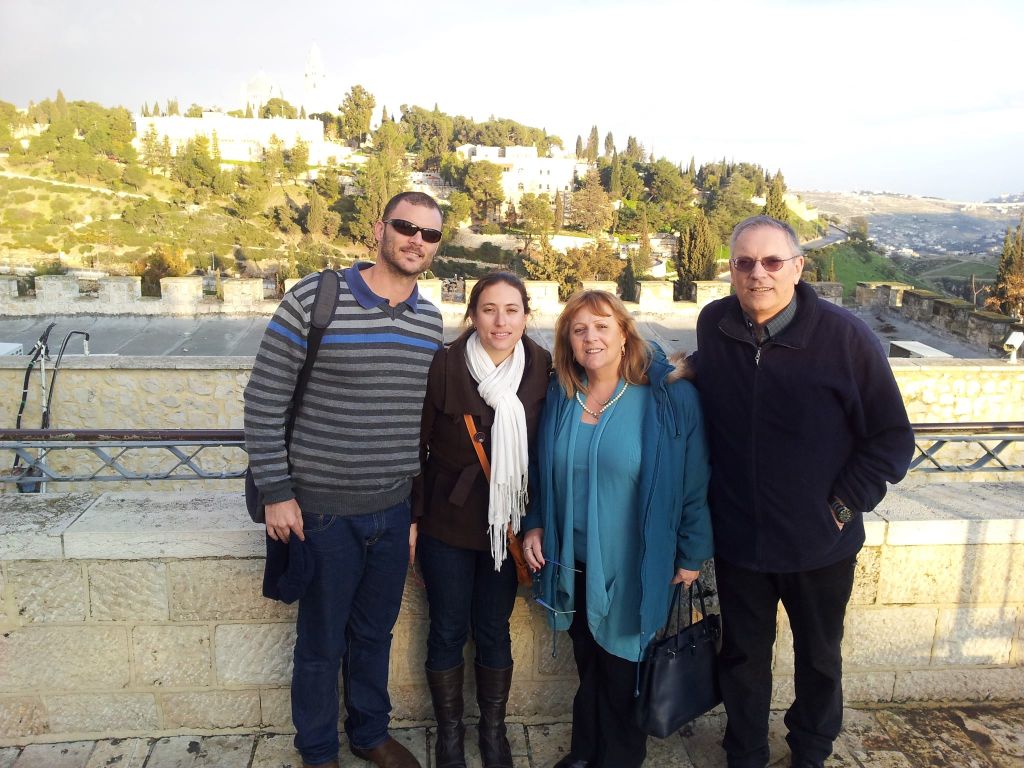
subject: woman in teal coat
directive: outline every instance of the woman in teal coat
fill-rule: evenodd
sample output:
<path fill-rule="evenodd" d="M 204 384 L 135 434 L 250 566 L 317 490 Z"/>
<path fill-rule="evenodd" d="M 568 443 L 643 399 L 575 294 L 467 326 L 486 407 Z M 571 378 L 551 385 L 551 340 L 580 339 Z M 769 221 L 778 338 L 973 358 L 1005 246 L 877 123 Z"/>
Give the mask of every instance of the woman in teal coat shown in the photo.
<path fill-rule="evenodd" d="M 653 636 L 665 624 L 674 583 L 688 585 L 697 578 L 702 563 L 712 556 L 711 528 L 706 498 L 709 473 L 702 417 L 696 390 L 685 378 L 685 370 L 639 336 L 634 321 L 618 298 L 602 291 L 583 291 L 571 297 L 556 324 L 554 364 L 557 377 L 550 383 L 538 434 L 539 494 L 525 520 L 524 550 L 528 564 L 540 573 L 538 601 L 548 610 L 553 629 L 569 629 L 580 680 L 573 707 L 573 732 L 570 753 L 554 768 L 627 768 L 641 765 L 646 755 L 646 736 L 634 724 L 633 708 L 640 663 Z"/>

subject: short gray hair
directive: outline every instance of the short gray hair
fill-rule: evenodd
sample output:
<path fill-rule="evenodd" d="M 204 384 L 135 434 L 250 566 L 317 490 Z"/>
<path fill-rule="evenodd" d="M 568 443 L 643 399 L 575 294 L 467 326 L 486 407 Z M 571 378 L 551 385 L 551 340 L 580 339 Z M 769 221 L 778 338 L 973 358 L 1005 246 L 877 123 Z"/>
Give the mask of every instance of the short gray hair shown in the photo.
<path fill-rule="evenodd" d="M 798 236 L 793 228 L 787 223 L 766 215 L 756 215 L 748 218 L 736 225 L 730 237 L 729 248 L 730 259 L 733 255 L 737 240 L 746 231 L 759 228 L 772 228 L 785 234 L 790 243 L 793 256 L 802 256 L 803 252 Z"/>

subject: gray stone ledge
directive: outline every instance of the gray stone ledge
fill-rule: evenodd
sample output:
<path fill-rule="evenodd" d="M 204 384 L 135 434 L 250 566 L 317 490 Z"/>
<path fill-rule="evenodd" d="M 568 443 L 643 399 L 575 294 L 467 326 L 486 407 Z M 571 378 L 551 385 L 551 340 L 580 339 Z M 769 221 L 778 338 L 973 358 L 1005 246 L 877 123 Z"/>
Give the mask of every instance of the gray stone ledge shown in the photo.
<path fill-rule="evenodd" d="M 110 492 L 96 496 L 83 493 L 0 494 L 0 560 L 39 560 L 70 559 L 115 560 L 157 558 L 261 557 L 265 550 L 263 527 L 249 521 L 241 488 L 233 492 Z M 864 516 L 867 547 L 999 544 L 1024 544 L 1024 482 L 938 484 L 913 481 L 892 488 L 879 507 Z"/>

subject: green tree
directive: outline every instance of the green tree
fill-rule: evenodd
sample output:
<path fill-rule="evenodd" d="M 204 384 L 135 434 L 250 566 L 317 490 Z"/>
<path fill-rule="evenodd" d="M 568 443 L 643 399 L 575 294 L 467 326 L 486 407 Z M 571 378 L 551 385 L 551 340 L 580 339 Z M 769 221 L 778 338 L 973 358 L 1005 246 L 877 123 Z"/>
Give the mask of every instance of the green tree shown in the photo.
<path fill-rule="evenodd" d="M 141 285 L 142 294 L 148 296 L 160 296 L 160 280 L 165 277 L 178 277 L 186 275 L 191 271 L 191 267 L 180 251 L 170 249 L 160 246 L 146 257 L 137 262 L 134 268 L 135 274 L 142 276 Z"/>
<path fill-rule="evenodd" d="M 275 134 L 271 134 L 266 145 L 263 150 L 262 166 L 265 174 L 272 182 L 278 180 L 282 176 L 285 166 L 285 153 L 283 141 Z"/>
<path fill-rule="evenodd" d="M 190 118 L 201 118 L 203 113 L 203 109 L 200 105 L 193 103 L 188 109 L 185 114 L 185 117 Z"/>
<path fill-rule="evenodd" d="M 609 227 L 612 222 L 612 215 L 613 211 L 610 199 L 601 185 L 598 174 L 594 169 L 587 173 L 582 188 L 574 193 L 572 198 L 571 217 L 572 225 L 591 235 L 595 235 Z"/>
<path fill-rule="evenodd" d="M 555 200 L 553 216 L 553 230 L 555 234 L 561 231 L 565 224 L 564 193 L 558 190 L 555 194 Z"/>
<path fill-rule="evenodd" d="M 176 116 L 180 115 L 179 105 L 177 99 L 168 99 L 166 108 L 165 113 L 168 116 Z"/>
<path fill-rule="evenodd" d="M 464 183 L 466 192 L 474 204 L 477 217 L 482 220 L 487 221 L 494 216 L 504 199 L 504 191 L 502 185 L 502 167 L 485 160 L 470 164 L 467 170 Z"/>
<path fill-rule="evenodd" d="M 582 159 L 584 156 L 584 150 L 582 138 L 579 134 L 576 139 L 575 148 L 574 153 L 577 159 Z"/>
<path fill-rule="evenodd" d="M 142 154 L 142 158 L 146 168 L 151 172 L 160 165 L 159 161 L 160 143 L 155 126 L 151 123 L 141 138 Z"/>
<path fill-rule="evenodd" d="M 404 164 L 404 136 L 398 124 L 392 121 L 380 126 L 374 135 L 374 151 L 359 171 L 357 180 L 362 192 L 355 200 L 354 214 L 349 223 L 349 231 L 354 241 L 362 243 L 371 253 L 375 245 L 374 224 L 381 219 L 384 207 L 390 198 L 406 189 L 408 181 L 407 173 Z"/>
<path fill-rule="evenodd" d="M 529 254 L 536 238 L 545 238 L 550 235 L 554 224 L 551 202 L 547 194 L 536 195 L 532 193 L 525 193 L 520 200 L 519 213 L 520 220 L 525 236 L 524 253 Z"/>
<path fill-rule="evenodd" d="M 646 205 L 641 204 L 638 208 L 639 212 L 639 247 L 633 265 L 635 277 L 639 280 L 645 276 L 652 266 L 652 249 L 651 244 L 648 218 Z"/>
<path fill-rule="evenodd" d="M 608 158 L 612 158 L 616 151 L 612 132 L 609 131 L 606 135 L 604 142 L 604 157 Z"/>
<path fill-rule="evenodd" d="M 369 132 L 372 113 L 376 105 L 375 98 L 362 85 L 353 85 L 345 96 L 339 108 L 341 115 L 339 122 L 339 138 L 353 146 L 357 146 L 362 143 Z"/>
<path fill-rule="evenodd" d="M 789 217 L 788 210 L 784 201 L 784 187 L 781 172 L 773 177 L 767 188 L 766 201 L 761 213 L 762 214 L 783 222 L 787 222 Z"/>
<path fill-rule="evenodd" d="M 445 213 L 443 230 L 445 242 L 449 242 L 464 221 L 470 216 L 472 209 L 472 199 L 463 192 L 456 191 L 449 194 L 447 211 Z"/>
<path fill-rule="evenodd" d="M 251 120 L 254 116 L 252 107 L 251 103 L 247 103 L 245 112 L 244 117 Z"/>
<path fill-rule="evenodd" d="M 609 181 L 608 189 L 609 197 L 613 200 L 619 200 L 623 197 L 622 176 L 622 170 L 620 161 L 617 152 L 613 149 L 610 166 Z"/>
<path fill-rule="evenodd" d="M 296 180 L 308 170 L 309 160 L 309 144 L 300 138 L 297 138 L 292 148 L 287 153 L 285 162 L 289 174 Z"/>
<path fill-rule="evenodd" d="M 1015 230 L 1007 228 L 996 277 L 991 296 L 986 299 L 986 306 L 997 311 L 1018 319 L 1024 317 L 1024 268 L 1024 215 Z"/>
<path fill-rule="evenodd" d="M 146 174 L 144 169 L 138 165 L 133 164 L 125 167 L 121 178 L 123 183 L 136 189 L 137 190 L 141 188 L 145 182 L 146 178 Z"/>
<path fill-rule="evenodd" d="M 592 128 L 588 138 L 585 150 L 585 153 L 588 163 L 596 163 L 597 161 L 599 151 L 598 146 L 599 139 L 597 126 L 595 124 Z"/>
<path fill-rule="evenodd" d="M 260 110 L 260 118 L 277 118 L 296 119 L 298 115 L 298 110 L 286 100 L 276 97 L 270 99 Z"/>
<path fill-rule="evenodd" d="M 675 266 L 683 293 L 688 293 L 690 283 L 694 281 L 715 279 L 716 275 L 716 256 L 718 244 L 714 237 L 710 223 L 704 212 L 698 209 L 692 223 L 684 228 L 680 233 L 675 259 Z"/>

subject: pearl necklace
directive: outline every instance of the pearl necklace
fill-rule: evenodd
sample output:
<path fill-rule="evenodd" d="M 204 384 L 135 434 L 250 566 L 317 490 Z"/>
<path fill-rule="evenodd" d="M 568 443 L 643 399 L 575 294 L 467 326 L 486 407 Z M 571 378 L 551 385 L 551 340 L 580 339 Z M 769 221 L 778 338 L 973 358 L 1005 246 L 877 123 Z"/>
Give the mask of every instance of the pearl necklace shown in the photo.
<path fill-rule="evenodd" d="M 585 412 L 594 418 L 599 419 L 602 414 L 619 400 L 628 388 L 629 382 L 624 382 L 622 389 L 613 397 L 604 403 L 604 405 L 596 412 L 590 409 L 585 402 L 580 396 L 578 389 L 575 396 L 577 401 Z"/>

